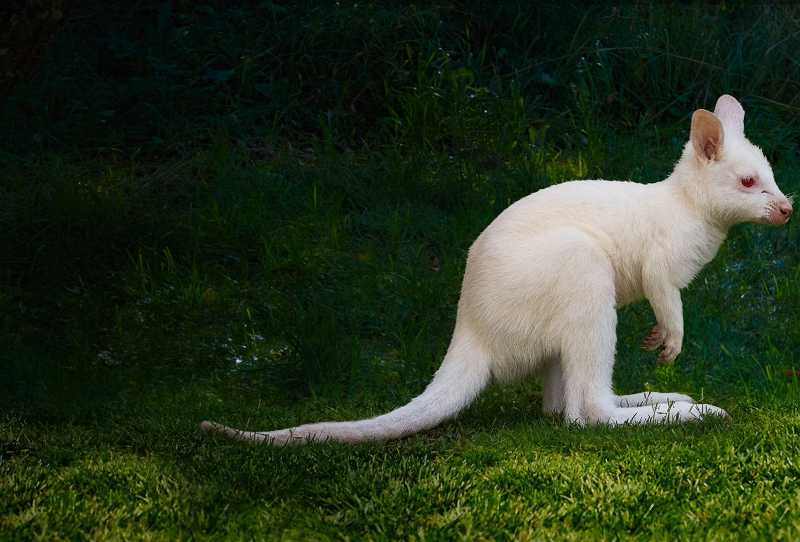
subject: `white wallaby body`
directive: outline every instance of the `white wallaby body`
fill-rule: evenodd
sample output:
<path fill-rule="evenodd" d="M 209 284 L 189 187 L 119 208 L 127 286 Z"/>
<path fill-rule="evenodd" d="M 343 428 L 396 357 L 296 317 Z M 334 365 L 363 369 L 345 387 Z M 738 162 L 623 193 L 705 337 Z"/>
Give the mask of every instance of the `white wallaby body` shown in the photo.
<path fill-rule="evenodd" d="M 779 191 L 766 158 L 743 136 L 744 111 L 735 99 L 726 95 L 719 98 L 714 114 L 700 109 L 693 114 L 691 136 L 671 176 L 654 184 L 598 180 L 569 182 L 545 188 L 512 204 L 484 230 L 469 250 L 453 338 L 441 367 L 423 393 L 404 406 L 377 418 L 350 422 L 326 422 L 267 432 L 247 432 L 204 421 L 202 428 L 242 440 L 286 444 L 331 440 L 351 443 L 398 438 L 436 426 L 468 405 L 492 380 L 509 381 L 537 373 L 544 382 L 544 410 L 573 423 L 646 423 L 696 420 L 707 414 L 726 415 L 718 406 L 694 404 L 690 397 L 674 393 L 644 393 L 618 397 L 612 390 L 612 377 L 616 344 L 617 308 L 646 297 L 658 322 L 643 344 L 648 349 L 662 348 L 659 360 L 671 363 L 680 352 L 684 333 L 680 291 L 716 254 L 731 225 L 743 222 L 785 224 L 792 213 L 791 202 Z"/>

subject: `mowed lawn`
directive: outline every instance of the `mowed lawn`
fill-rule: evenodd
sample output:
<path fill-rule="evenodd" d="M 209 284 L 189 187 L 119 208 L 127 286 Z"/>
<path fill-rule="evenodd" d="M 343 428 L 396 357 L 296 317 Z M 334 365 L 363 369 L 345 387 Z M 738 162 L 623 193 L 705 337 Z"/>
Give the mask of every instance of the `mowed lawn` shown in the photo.
<path fill-rule="evenodd" d="M 538 397 L 525 386 L 493 390 L 459 420 L 427 434 L 392 443 L 352 447 L 330 444 L 278 449 L 240 445 L 202 436 L 195 425 L 220 399 L 193 388 L 150 400 L 131 409 L 67 423 L 51 423 L 10 416 L 2 420 L 2 536 L 6 539 L 285 539 L 289 540 L 506 539 L 623 539 L 627 538 L 740 540 L 745 539 L 796 539 L 800 534 L 799 499 L 800 452 L 796 386 L 784 386 L 768 398 L 753 396 L 746 401 L 733 397 L 721 401 L 734 419 L 682 426 L 575 429 L 540 416 Z M 297 412 L 337 418 L 376 413 L 375 409 L 348 407 L 331 400 L 284 410 L 268 406 L 269 401 L 230 395 L 224 398 L 250 427 L 295 421 Z"/>

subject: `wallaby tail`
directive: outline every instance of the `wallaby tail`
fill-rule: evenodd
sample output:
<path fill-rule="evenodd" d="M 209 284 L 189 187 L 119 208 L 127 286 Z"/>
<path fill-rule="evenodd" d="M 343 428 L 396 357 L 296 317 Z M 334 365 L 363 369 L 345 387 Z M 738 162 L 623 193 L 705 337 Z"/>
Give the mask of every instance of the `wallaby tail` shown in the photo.
<path fill-rule="evenodd" d="M 423 393 L 404 406 L 386 414 L 369 419 L 343 422 L 324 422 L 265 432 L 248 432 L 207 421 L 201 422 L 201 428 L 210 433 L 220 433 L 234 439 L 252 442 L 261 442 L 272 445 L 306 444 L 311 441 L 335 441 L 354 444 L 369 441 L 397 439 L 432 428 L 457 414 L 474 400 L 491 380 L 489 363 L 479 347 L 469 340 L 459 340 L 455 336 L 443 363 Z"/>

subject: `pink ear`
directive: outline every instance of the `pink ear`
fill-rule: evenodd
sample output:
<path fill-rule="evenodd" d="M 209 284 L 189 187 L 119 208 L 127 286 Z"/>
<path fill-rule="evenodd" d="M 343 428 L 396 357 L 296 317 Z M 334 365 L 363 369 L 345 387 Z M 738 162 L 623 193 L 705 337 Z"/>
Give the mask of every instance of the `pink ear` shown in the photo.
<path fill-rule="evenodd" d="M 723 128 L 720 120 L 715 114 L 703 109 L 697 109 L 692 116 L 691 133 L 690 138 L 697 156 L 703 163 L 721 159 L 724 136 Z"/>
<path fill-rule="evenodd" d="M 728 130 L 743 135 L 744 133 L 744 119 L 745 113 L 740 103 L 732 96 L 726 94 L 719 97 L 716 104 L 714 113 L 718 116 Z"/>

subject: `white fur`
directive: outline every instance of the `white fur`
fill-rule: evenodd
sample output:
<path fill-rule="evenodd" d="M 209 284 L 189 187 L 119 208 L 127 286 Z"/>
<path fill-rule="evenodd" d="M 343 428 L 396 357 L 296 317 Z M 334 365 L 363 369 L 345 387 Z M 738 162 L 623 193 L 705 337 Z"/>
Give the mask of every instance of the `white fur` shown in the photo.
<path fill-rule="evenodd" d="M 738 222 L 786 223 L 792 206 L 776 185 L 771 168 L 761 151 L 746 139 L 743 132 L 744 111 L 734 97 L 722 96 L 714 114 L 700 109 L 693 116 L 691 137 L 670 177 L 654 184 L 598 180 L 569 182 L 545 188 L 512 204 L 483 231 L 469 251 L 453 339 L 440 369 L 424 392 L 407 405 L 380 417 L 352 422 L 327 422 L 268 432 L 245 432 L 205 421 L 202 428 L 243 440 L 287 444 L 329 439 L 349 443 L 397 438 L 430 428 L 459 413 L 491 380 L 510 381 L 536 373 L 544 379 L 544 410 L 578 424 L 644 423 L 694 420 L 708 414 L 727 415 L 718 406 L 694 404 L 690 397 L 678 394 L 644 393 L 617 397 L 611 389 L 616 341 L 617 308 L 643 298 L 649 299 L 658 323 L 644 344 L 648 349 L 662 348 L 660 361 L 672 362 L 681 350 L 684 331 L 680 291 L 715 256 L 730 227 Z M 753 188 L 743 187 L 742 178 L 755 177 L 759 183 Z"/>

